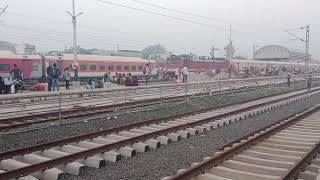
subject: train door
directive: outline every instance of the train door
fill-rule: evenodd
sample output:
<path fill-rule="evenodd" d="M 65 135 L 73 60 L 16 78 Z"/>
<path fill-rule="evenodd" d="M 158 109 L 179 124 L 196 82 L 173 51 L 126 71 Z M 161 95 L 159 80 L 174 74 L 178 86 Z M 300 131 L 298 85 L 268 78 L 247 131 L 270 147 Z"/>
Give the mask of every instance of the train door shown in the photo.
<path fill-rule="evenodd" d="M 64 68 L 63 65 L 63 61 L 62 60 L 58 60 L 57 62 L 57 66 L 61 73 L 65 70 L 62 68 Z"/>
<path fill-rule="evenodd" d="M 26 59 L 25 58 L 22 62 L 22 70 L 24 77 L 25 78 L 29 78 L 33 70 L 33 65 L 32 60 Z"/>

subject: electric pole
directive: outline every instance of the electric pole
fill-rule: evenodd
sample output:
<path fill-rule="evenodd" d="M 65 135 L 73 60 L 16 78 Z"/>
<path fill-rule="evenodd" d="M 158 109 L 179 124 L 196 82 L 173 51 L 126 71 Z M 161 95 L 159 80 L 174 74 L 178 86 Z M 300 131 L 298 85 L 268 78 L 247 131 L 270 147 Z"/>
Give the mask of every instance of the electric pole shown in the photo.
<path fill-rule="evenodd" d="M 310 38 L 310 26 L 308 25 L 305 27 L 306 31 L 306 41 L 305 39 L 306 46 L 306 57 L 307 55 L 306 59 L 305 64 L 306 69 L 308 69 L 309 61 L 309 52 Z"/>
<path fill-rule="evenodd" d="M 297 29 L 289 29 L 284 31 L 286 32 L 297 39 L 298 40 L 299 40 L 305 43 L 306 58 L 305 59 L 305 70 L 308 71 L 308 67 L 310 58 L 309 52 L 310 40 L 310 25 L 306 25 L 308 26 L 297 28 Z M 289 31 L 290 30 L 295 30 L 299 29 L 304 30 L 305 28 L 306 32 L 305 39 L 301 38 L 294 34 Z"/>
<path fill-rule="evenodd" d="M 255 47 L 256 49 L 256 45 L 254 43 L 253 48 L 253 60 L 255 60 L 256 52 Z"/>
<path fill-rule="evenodd" d="M 232 51 L 232 27 L 230 24 L 230 31 L 229 44 L 229 58 L 232 59 L 233 58 Z"/>
<path fill-rule="evenodd" d="M 84 13 L 85 12 L 82 12 L 78 14 L 76 14 L 75 5 L 75 0 L 72 0 L 72 3 L 73 11 L 71 14 L 68 10 L 67 13 L 72 17 L 73 29 L 73 49 L 74 57 L 75 73 L 75 81 L 76 87 L 78 83 L 79 65 L 77 55 L 77 41 L 76 37 L 77 29 L 76 30 L 77 26 L 77 17 Z"/>
<path fill-rule="evenodd" d="M 215 49 L 213 44 L 211 51 L 210 56 L 211 54 L 212 60 L 215 60 Z"/>

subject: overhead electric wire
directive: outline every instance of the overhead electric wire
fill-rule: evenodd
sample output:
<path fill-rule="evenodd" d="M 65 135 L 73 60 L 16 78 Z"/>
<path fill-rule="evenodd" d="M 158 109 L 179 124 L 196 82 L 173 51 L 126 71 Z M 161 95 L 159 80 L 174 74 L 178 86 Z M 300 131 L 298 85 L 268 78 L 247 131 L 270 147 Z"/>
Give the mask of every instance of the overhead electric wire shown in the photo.
<path fill-rule="evenodd" d="M 67 37 L 65 38 L 70 37 L 67 35 L 72 33 L 70 29 L 70 31 L 62 31 L 49 28 L 45 28 L 42 26 L 34 26 L 30 27 L 18 25 L 5 25 L 4 27 L 7 29 L 14 29 L 19 30 L 23 29 L 24 31 L 39 32 L 53 32 L 55 33 L 50 33 L 46 35 L 46 37 L 48 36 Z M 89 40 L 102 40 L 111 41 L 109 40 L 113 38 L 116 36 L 109 36 L 108 34 L 98 33 L 92 33 L 88 31 L 84 31 L 82 30 L 78 32 L 82 34 L 79 38 L 81 38 Z M 151 42 L 149 42 L 134 40 L 122 37 L 116 37 L 115 41 L 123 44 L 127 44 L 139 46 L 144 46 L 150 43 Z"/>
<path fill-rule="evenodd" d="M 39 32 L 43 32 L 43 28 L 19 26 L 7 26 L 6 31 L 1 32 L 1 36 L 8 37 L 18 37 L 23 39 L 24 40 L 32 41 L 33 43 L 36 39 L 36 41 L 42 44 L 46 44 L 42 42 L 41 43 L 42 36 L 45 40 L 42 41 L 46 41 L 65 42 L 68 42 L 68 44 L 71 44 L 72 40 L 71 39 L 68 35 L 70 33 L 66 33 L 55 31 L 54 32 L 56 33 L 45 34 L 47 35 L 41 34 L 39 34 Z M 109 39 L 109 37 L 105 36 L 101 36 L 90 34 L 86 34 L 84 35 L 79 37 L 79 42 L 80 40 L 81 44 L 93 47 L 96 47 L 95 42 L 99 41 L 104 43 L 99 43 L 105 45 L 109 47 L 116 47 L 119 43 L 124 47 L 133 47 L 136 49 L 141 49 L 147 45 L 147 44 L 151 44 L 146 42 L 138 44 L 136 43 L 129 42 L 125 39 L 121 39 L 113 40 Z M 9 29 L 20 30 L 18 29 L 22 29 L 26 30 L 24 32 L 16 33 L 13 30 L 9 31 Z M 27 33 L 28 30 L 31 33 Z"/>
<path fill-rule="evenodd" d="M 219 30 L 225 31 L 228 30 L 221 27 L 217 26 L 215 26 L 208 24 L 191 20 L 183 18 L 176 17 L 169 15 L 164 14 L 162 13 L 149 11 L 142 9 L 129 6 L 112 2 L 104 0 L 95 0 L 104 3 L 129 9 L 142 12 L 151 14 L 168 18 L 181 21 L 186 22 L 203 26 L 216 29 Z"/>
<path fill-rule="evenodd" d="M 150 6 L 158 8 L 165 10 L 174 12 L 182 14 L 191 16 L 201 18 L 208 20 L 214 21 L 218 21 L 222 22 L 222 19 L 210 17 L 205 16 L 198 14 L 192 13 L 185 11 L 174 9 L 159 5 L 146 2 L 145 2 L 138 0 L 131 0 L 129 1 L 134 1 L 134 2 Z"/>

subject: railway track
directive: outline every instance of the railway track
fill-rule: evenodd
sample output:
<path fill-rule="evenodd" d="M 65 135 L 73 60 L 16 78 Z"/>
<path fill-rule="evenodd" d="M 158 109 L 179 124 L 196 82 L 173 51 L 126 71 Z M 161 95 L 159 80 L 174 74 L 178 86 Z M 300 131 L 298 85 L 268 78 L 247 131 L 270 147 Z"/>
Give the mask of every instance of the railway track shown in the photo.
<path fill-rule="evenodd" d="M 183 180 L 187 179 L 198 180 L 231 180 L 235 179 L 240 180 L 284 180 L 295 179 L 316 180 L 318 175 L 319 165 L 319 159 L 315 158 L 320 151 L 320 104 L 294 117 L 275 123 L 268 127 L 253 133 L 249 136 L 236 141 L 227 146 L 221 151 L 216 153 L 211 157 L 205 158 L 203 162 L 195 163 L 188 169 L 180 169 L 175 176 L 162 178 L 165 180 Z"/>
<path fill-rule="evenodd" d="M 138 153 L 142 153 L 152 148 L 156 149 L 162 145 L 166 145 L 172 141 L 178 141 L 185 138 L 230 124 L 262 113 L 266 113 L 273 109 L 310 98 L 314 95 L 318 95 L 320 90 L 315 89 L 311 92 L 300 91 L 262 99 L 233 106 L 221 108 L 213 111 L 209 111 L 190 115 L 187 117 L 179 117 L 153 120 L 137 123 L 74 137 L 11 151 L 0 154 L 0 179 L 24 178 L 27 179 L 58 179 L 61 174 L 66 173 L 78 175 L 82 168 L 86 166 L 96 168 L 103 166 L 106 161 L 114 162 L 118 161 L 123 157 L 131 157 Z"/>
<path fill-rule="evenodd" d="M 170 103 L 182 101 L 186 99 L 186 96 L 177 96 L 172 98 L 156 98 L 147 100 L 135 101 L 110 105 L 95 107 L 83 108 L 79 108 L 68 110 L 61 111 L 60 119 L 81 118 L 90 116 L 89 119 L 93 119 L 99 116 L 107 114 L 110 116 L 115 115 L 121 115 L 117 112 L 115 112 L 119 107 L 123 110 L 127 110 L 136 108 L 140 108 L 148 106 L 155 105 L 163 103 Z M 0 119 L 0 131 L 6 131 L 14 129 L 26 127 L 31 125 L 38 124 L 54 122 L 59 120 L 59 111 L 53 111 L 45 113 L 37 114 L 32 114 L 24 116 L 17 117 L 13 117 L 2 119 Z M 228 90 L 221 92 L 216 92 L 212 94 L 214 96 L 219 95 L 226 95 L 245 92 L 249 92 L 257 89 L 266 87 L 266 85 L 261 86 L 257 86 L 245 88 L 241 88 L 233 90 Z M 202 97 L 205 95 L 208 95 L 208 93 L 202 93 L 195 95 L 188 95 L 188 99 L 194 99 Z M 258 99 L 259 98 L 255 98 L 246 100 L 247 101 Z M 229 105 L 236 104 L 234 103 L 228 104 Z"/>
<path fill-rule="evenodd" d="M 165 85 L 131 88 L 102 90 L 86 91 L 55 93 L 33 94 L 17 94 L 9 96 L 0 96 L 0 119 L 4 119 L 12 117 L 20 116 L 22 117 L 37 114 L 49 113 L 53 111 L 58 111 L 59 109 L 70 110 L 80 108 L 84 109 L 86 108 L 102 106 L 125 103 L 135 101 L 140 101 L 157 98 L 173 98 L 176 96 L 184 96 L 218 91 L 232 89 L 254 86 L 260 86 L 274 84 L 280 84 L 286 82 L 285 78 L 281 77 L 276 77 L 272 79 L 268 78 L 239 80 L 221 81 L 221 83 L 215 82 L 191 83 L 187 85 L 185 84 Z M 301 81 L 301 77 L 297 76 L 294 81 Z"/>

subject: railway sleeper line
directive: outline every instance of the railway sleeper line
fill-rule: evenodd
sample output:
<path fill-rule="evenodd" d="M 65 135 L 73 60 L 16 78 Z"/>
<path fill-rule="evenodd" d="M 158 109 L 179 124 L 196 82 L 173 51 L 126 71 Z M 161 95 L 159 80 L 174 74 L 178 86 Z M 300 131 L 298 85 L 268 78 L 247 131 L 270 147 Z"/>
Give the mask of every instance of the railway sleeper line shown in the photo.
<path fill-rule="evenodd" d="M 126 104 L 130 105 L 131 104 L 135 104 L 143 102 L 150 102 L 159 99 L 168 100 L 166 101 L 171 100 L 175 98 L 182 98 L 191 97 L 195 95 L 193 94 L 210 94 L 209 90 L 205 88 L 203 89 L 199 89 L 199 92 L 194 92 L 187 95 L 183 94 L 185 93 L 179 95 L 175 94 L 176 95 L 170 95 L 162 97 L 160 95 L 156 98 L 147 99 L 143 100 L 139 99 L 140 96 L 137 96 L 138 99 L 133 100 L 135 101 L 130 101 L 130 98 L 126 99 L 127 100 L 121 99 L 122 98 L 114 100 L 116 102 L 121 102 L 114 105 L 105 105 L 106 102 L 98 104 L 94 104 L 87 106 L 77 106 L 77 103 L 67 103 L 65 107 L 69 109 L 65 111 L 61 111 L 63 112 L 61 113 L 73 111 L 72 110 L 80 112 L 81 110 L 85 110 L 89 108 L 104 108 L 121 107 Z M 59 103 L 57 100 L 57 105 L 43 108 L 38 107 L 34 109 L 24 109 L 25 108 L 26 104 L 19 105 L 18 108 L 19 108 L 23 109 L 23 110 L 24 114 L 17 116 L 10 113 L 8 117 L 8 113 L 1 113 L 7 118 L 0 118 L 4 121 L 19 119 L 29 117 L 33 117 L 37 115 L 40 116 L 48 115 L 54 113 L 54 111 L 57 115 L 59 112 Z M 247 84 L 246 86 L 236 87 L 235 88 L 231 86 L 227 88 L 221 89 L 224 91 L 231 91 L 231 92 L 235 91 L 235 92 L 239 90 L 249 88 L 253 88 L 253 90 L 258 87 L 273 86 L 286 84 L 282 81 L 274 84 L 264 84 L 260 85 L 254 84 L 251 85 Z M 218 89 L 215 89 L 211 92 L 216 95 L 222 92 Z M 50 108 L 52 109 L 48 112 L 43 110 Z M 104 98 L 100 99 L 94 100 L 96 101 L 94 102 L 104 100 L 102 99 Z M 294 83 L 299 83 L 304 81 L 297 81 Z M 91 102 L 89 101 L 85 101 L 85 103 Z M 40 111 L 38 112 L 34 112 L 35 110 Z M 156 94 L 152 94 L 153 97 Z M 15 112 L 19 112 L 21 110 L 19 110 Z M 63 106 L 64 108 L 64 102 L 63 104 L 62 102 Z M 34 106 L 34 103 L 30 103 L 33 104 Z M 10 117 L 13 116 L 15 117 Z"/>
<path fill-rule="evenodd" d="M 68 173 L 78 175 L 82 167 L 86 166 L 96 168 L 103 166 L 106 161 L 115 162 L 119 161 L 123 157 L 131 157 L 138 153 L 142 153 L 152 148 L 156 149 L 162 145 L 166 145 L 173 141 L 178 141 L 184 138 L 218 128 L 243 119 L 263 113 L 282 106 L 304 100 L 320 93 L 318 90 L 307 94 L 289 99 L 282 102 L 273 102 L 275 97 L 269 99 L 269 106 L 266 100 L 256 104 L 252 103 L 248 103 L 234 107 L 223 108 L 219 110 L 168 121 L 163 123 L 151 124 L 134 128 L 129 128 L 126 130 L 119 130 L 110 134 L 85 136 L 67 141 L 58 141 L 54 143 L 48 143 L 40 146 L 18 150 L 0 154 L 0 169 L 2 169 L 2 173 L 0 173 L 0 179 L 6 179 L 17 178 L 25 180 L 32 179 L 58 179 L 61 174 Z M 255 107 L 257 109 L 251 110 Z"/>
<path fill-rule="evenodd" d="M 320 158 L 319 151 L 320 153 L 320 124 L 319 120 L 320 114 L 320 105 L 317 106 L 290 118 L 277 122 L 262 130 L 257 131 L 245 138 L 241 138 L 234 143 L 227 146 L 221 151 L 214 153 L 212 157 L 207 157 L 201 162 L 191 164 L 191 168 L 178 170 L 176 175 L 162 178 L 162 180 L 185 180 L 187 179 L 196 180 L 281 180 L 297 179 L 299 180 L 319 180 Z"/>
<path fill-rule="evenodd" d="M 138 108 L 164 103 L 170 103 L 185 100 L 186 96 L 180 97 L 168 98 L 163 98 L 163 100 L 155 99 L 144 101 L 129 102 L 123 103 L 113 105 L 109 105 L 104 107 L 96 107 L 82 108 L 64 111 L 62 113 L 61 119 L 72 118 L 77 118 L 85 116 L 95 115 L 109 113 L 114 113 L 109 115 L 111 116 L 115 115 L 117 116 L 122 114 L 117 112 L 117 108 L 127 109 Z M 58 112 L 51 112 L 53 113 L 36 114 L 28 116 L 20 117 L 16 117 L 4 119 L 0 119 L 0 131 L 8 131 L 14 129 L 25 127 L 36 124 L 40 124 L 45 123 L 57 121 L 60 119 L 56 117 Z M 248 91 L 256 90 L 258 88 L 265 87 L 266 85 L 261 86 L 253 87 L 247 87 L 234 90 L 228 90 L 224 92 L 216 92 L 211 96 L 222 95 L 226 95 Z M 188 95 L 189 99 L 193 99 L 201 97 L 205 95 L 209 95 L 211 93 L 202 93 L 195 95 Z M 258 98 L 248 99 L 253 100 Z M 219 108 L 218 106 L 214 108 Z M 232 104 L 226 104 L 231 105 Z M 91 119 L 93 118 L 88 118 Z"/>

